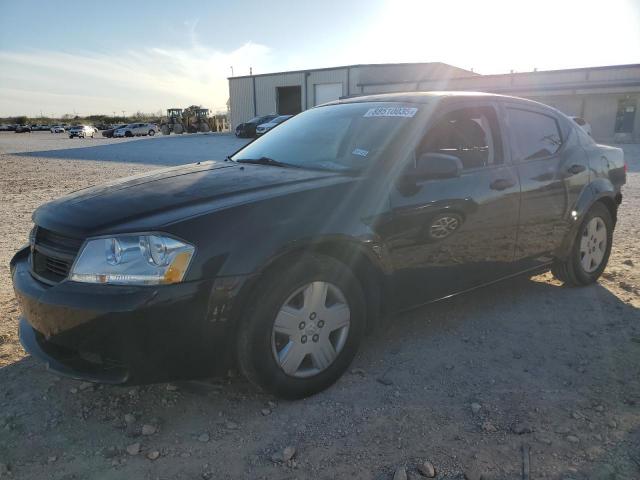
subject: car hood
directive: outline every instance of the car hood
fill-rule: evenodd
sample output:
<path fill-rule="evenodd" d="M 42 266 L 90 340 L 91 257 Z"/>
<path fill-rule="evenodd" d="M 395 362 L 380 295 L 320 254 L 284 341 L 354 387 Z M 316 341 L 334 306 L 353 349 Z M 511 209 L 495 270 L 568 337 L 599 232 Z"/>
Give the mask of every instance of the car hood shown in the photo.
<path fill-rule="evenodd" d="M 217 162 L 209 161 L 156 171 L 81 190 L 41 206 L 33 213 L 33 220 L 37 225 L 68 236 L 83 237 L 112 233 L 116 231 L 133 231 L 137 229 L 159 229 L 163 226 L 188 217 L 301 190 L 353 181 L 353 177 L 330 172 L 247 164 L 241 165 L 230 162 Z"/>

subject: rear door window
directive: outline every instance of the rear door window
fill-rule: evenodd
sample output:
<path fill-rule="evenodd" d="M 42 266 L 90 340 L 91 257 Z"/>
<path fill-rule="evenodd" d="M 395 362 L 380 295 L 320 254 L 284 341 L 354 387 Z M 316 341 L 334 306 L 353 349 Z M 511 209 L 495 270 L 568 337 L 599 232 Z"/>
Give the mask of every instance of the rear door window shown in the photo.
<path fill-rule="evenodd" d="M 525 161 L 551 157 L 559 150 L 562 145 L 562 135 L 557 120 L 552 116 L 529 110 L 513 108 L 508 108 L 509 124 L 516 150 L 516 161 Z"/>

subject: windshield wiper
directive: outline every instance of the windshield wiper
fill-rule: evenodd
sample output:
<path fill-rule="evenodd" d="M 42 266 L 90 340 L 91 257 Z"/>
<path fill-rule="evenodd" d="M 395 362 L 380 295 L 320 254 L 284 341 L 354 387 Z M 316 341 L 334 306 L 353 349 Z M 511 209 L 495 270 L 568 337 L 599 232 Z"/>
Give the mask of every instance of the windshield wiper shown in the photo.
<path fill-rule="evenodd" d="M 257 159 L 241 159 L 237 160 L 237 163 L 247 163 L 265 165 L 288 168 L 300 168 L 299 166 L 291 164 L 278 161 L 268 157 L 264 156 Z"/>

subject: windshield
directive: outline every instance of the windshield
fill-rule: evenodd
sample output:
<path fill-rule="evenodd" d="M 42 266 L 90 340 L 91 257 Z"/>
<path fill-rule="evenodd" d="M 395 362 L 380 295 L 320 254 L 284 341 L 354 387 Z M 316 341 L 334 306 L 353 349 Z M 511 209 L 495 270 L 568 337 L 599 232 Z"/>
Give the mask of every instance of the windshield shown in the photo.
<path fill-rule="evenodd" d="M 367 102 L 333 105 L 311 109 L 292 118 L 268 134 L 251 143 L 231 158 L 236 161 L 244 161 L 268 159 L 284 164 L 304 168 L 332 170 L 362 170 L 374 163 L 397 133 L 411 122 L 421 106 L 397 103 Z"/>

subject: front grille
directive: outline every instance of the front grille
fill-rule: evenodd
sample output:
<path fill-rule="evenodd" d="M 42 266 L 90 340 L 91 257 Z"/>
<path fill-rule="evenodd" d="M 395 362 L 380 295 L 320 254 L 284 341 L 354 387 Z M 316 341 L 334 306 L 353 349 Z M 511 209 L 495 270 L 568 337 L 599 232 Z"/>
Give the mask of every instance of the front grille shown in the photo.
<path fill-rule="evenodd" d="M 66 278 L 83 242 L 82 239 L 62 235 L 37 226 L 34 237 L 31 262 L 32 272 L 40 279 L 48 283 L 58 283 Z"/>

